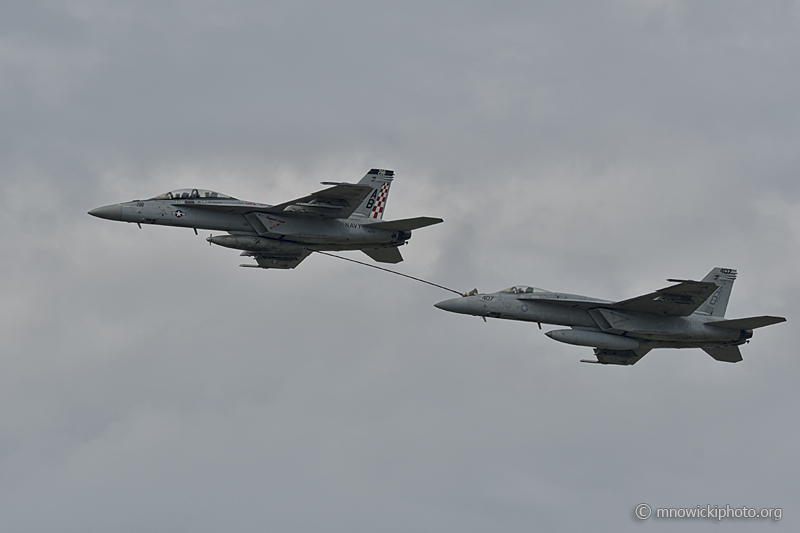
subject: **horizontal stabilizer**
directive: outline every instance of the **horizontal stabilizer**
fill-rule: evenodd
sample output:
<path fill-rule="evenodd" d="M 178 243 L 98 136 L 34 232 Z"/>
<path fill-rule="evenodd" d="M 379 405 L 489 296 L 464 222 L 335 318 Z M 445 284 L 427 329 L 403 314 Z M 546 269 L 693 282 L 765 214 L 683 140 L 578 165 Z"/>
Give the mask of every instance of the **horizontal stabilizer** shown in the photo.
<path fill-rule="evenodd" d="M 363 252 L 377 262 L 395 264 L 403 261 L 402 255 L 397 247 L 393 247 L 391 248 L 369 249 L 362 249 Z"/>
<path fill-rule="evenodd" d="M 738 346 L 730 346 L 719 348 L 709 347 L 702 347 L 703 350 L 716 360 L 726 362 L 733 362 L 731 363 L 739 362 L 743 360 Z"/>
<path fill-rule="evenodd" d="M 784 317 L 764 316 L 760 316 L 758 317 L 752 317 L 737 319 L 725 320 L 710 322 L 706 322 L 706 325 L 720 328 L 736 330 L 750 330 L 767 326 L 787 321 Z"/>
<path fill-rule="evenodd" d="M 365 227 L 380 229 L 390 231 L 410 231 L 443 222 L 443 219 L 430 217 L 417 217 L 413 218 L 379 222 L 371 224 Z"/>

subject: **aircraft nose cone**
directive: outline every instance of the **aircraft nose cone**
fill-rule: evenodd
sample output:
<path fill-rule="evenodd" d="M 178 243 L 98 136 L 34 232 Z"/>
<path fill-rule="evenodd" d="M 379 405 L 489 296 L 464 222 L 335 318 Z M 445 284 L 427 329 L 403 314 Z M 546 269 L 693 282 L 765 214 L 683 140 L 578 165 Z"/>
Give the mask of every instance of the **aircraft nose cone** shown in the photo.
<path fill-rule="evenodd" d="M 121 221 L 121 209 L 122 209 L 120 204 L 115 204 L 96 208 L 88 212 L 88 214 L 99 218 L 110 220 L 114 220 Z"/>
<path fill-rule="evenodd" d="M 468 307 L 468 299 L 463 297 L 455 298 L 442 301 L 433 305 L 436 307 L 443 310 L 456 313 L 469 314 Z"/>

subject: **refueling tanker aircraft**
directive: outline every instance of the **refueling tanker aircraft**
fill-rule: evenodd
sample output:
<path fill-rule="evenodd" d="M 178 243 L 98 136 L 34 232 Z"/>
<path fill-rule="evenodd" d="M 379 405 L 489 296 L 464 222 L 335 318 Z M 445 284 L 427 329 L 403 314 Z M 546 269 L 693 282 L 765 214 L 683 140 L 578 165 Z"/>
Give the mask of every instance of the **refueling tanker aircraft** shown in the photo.
<path fill-rule="evenodd" d="M 701 281 L 668 279 L 677 284 L 631 299 L 615 302 L 578 295 L 554 292 L 527 286 L 515 286 L 496 293 L 480 294 L 475 291 L 464 293 L 463 297 L 443 301 L 434 305 L 438 308 L 452 312 L 487 317 L 534 322 L 556 325 L 568 326 L 572 329 L 555 329 L 545 333 L 550 339 L 573 345 L 593 347 L 597 360 L 581 360 L 581 362 L 632 366 L 653 348 L 700 348 L 716 360 L 735 363 L 743 360 L 738 346 L 750 341 L 754 329 L 786 321 L 783 317 L 764 316 L 725 320 L 725 313 L 737 271 L 725 268 L 715 268 Z"/>
<path fill-rule="evenodd" d="M 358 184 L 321 182 L 331 187 L 285 203 L 273 205 L 244 201 L 205 189 L 178 189 L 147 200 L 137 200 L 92 209 L 88 214 L 101 218 L 132 223 L 181 227 L 222 231 L 229 235 L 209 236 L 206 240 L 212 244 L 244 251 L 240 255 L 252 257 L 257 263 L 239 265 L 243 267 L 293 269 L 314 251 L 360 250 L 377 262 L 398 263 L 403 260 L 398 247 L 408 243 L 412 230 L 443 222 L 441 218 L 421 217 L 382 222 L 390 186 L 395 173 L 391 170 L 371 169 Z"/>

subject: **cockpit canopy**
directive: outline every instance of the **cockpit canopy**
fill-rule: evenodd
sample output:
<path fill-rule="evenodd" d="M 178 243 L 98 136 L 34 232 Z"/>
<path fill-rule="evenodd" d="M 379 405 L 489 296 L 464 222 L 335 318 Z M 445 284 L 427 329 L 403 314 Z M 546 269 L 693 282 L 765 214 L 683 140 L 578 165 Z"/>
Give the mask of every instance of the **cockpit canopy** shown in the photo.
<path fill-rule="evenodd" d="M 224 199 L 234 199 L 234 198 L 214 191 L 202 189 L 190 188 L 184 188 L 171 191 L 152 198 L 154 200 L 161 200 L 165 199 L 169 200 L 178 199 L 201 199 L 205 198 Z"/>
<path fill-rule="evenodd" d="M 526 286 L 514 286 L 503 290 L 499 292 L 504 293 L 521 294 L 525 293 L 546 293 L 551 292 L 544 289 L 534 287 Z"/>

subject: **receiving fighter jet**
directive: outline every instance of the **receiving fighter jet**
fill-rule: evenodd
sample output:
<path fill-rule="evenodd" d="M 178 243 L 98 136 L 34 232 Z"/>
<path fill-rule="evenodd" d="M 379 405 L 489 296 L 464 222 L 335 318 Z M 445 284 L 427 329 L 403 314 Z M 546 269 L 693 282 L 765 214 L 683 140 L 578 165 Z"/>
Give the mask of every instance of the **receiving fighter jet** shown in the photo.
<path fill-rule="evenodd" d="M 786 321 L 783 317 L 764 316 L 727 320 L 724 316 L 737 273 L 734 269 L 715 268 L 701 281 L 668 279 L 676 284 L 636 298 L 615 302 L 571 294 L 554 292 L 527 286 L 515 286 L 496 293 L 480 294 L 475 291 L 435 304 L 437 308 L 452 312 L 487 317 L 534 322 L 556 325 L 568 326 L 572 329 L 555 329 L 545 333 L 550 339 L 573 345 L 593 347 L 597 360 L 581 360 L 581 362 L 632 366 L 653 348 L 701 348 L 717 361 L 736 362 L 743 360 L 738 346 L 750 341 L 754 329 Z"/>
<path fill-rule="evenodd" d="M 252 257 L 257 263 L 239 265 L 245 267 L 293 269 L 314 251 L 360 250 L 377 262 L 397 263 L 403 260 L 398 247 L 408 243 L 412 230 L 443 222 L 441 218 L 421 217 L 382 222 L 390 186 L 395 173 L 391 170 L 371 169 L 358 184 L 321 182 L 330 187 L 301 198 L 276 205 L 244 201 L 209 190 L 199 189 L 178 189 L 147 200 L 137 200 L 92 209 L 88 214 L 101 218 L 133 223 L 182 227 L 222 231 L 229 235 L 208 236 L 208 243 L 244 251 L 240 255 Z"/>

